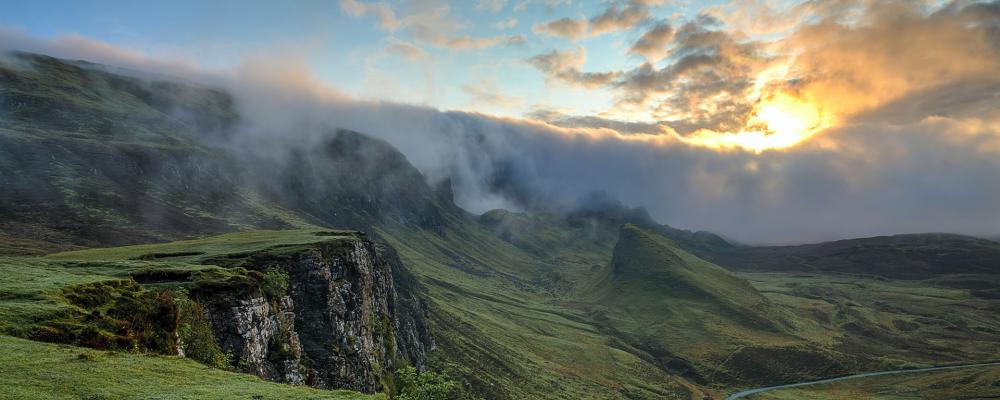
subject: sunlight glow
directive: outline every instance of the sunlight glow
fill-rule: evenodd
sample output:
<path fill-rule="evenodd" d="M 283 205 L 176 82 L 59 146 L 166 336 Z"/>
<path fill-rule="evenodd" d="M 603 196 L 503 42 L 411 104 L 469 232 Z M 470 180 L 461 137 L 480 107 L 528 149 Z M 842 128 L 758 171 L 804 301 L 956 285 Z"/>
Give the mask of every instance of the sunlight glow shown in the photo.
<path fill-rule="evenodd" d="M 820 124 L 820 115 L 817 109 L 813 105 L 798 101 L 790 96 L 782 94 L 759 107 L 756 118 L 768 128 L 774 135 L 784 137 L 788 140 L 804 136 Z"/>
<path fill-rule="evenodd" d="M 801 100 L 791 95 L 780 92 L 759 103 L 753 116 L 745 128 L 739 132 L 718 132 L 705 129 L 697 131 L 694 135 L 682 139 L 689 143 L 712 148 L 742 148 L 759 153 L 771 149 L 783 149 L 791 147 L 814 135 L 821 130 L 831 125 L 831 121 L 826 121 L 817 106 Z"/>

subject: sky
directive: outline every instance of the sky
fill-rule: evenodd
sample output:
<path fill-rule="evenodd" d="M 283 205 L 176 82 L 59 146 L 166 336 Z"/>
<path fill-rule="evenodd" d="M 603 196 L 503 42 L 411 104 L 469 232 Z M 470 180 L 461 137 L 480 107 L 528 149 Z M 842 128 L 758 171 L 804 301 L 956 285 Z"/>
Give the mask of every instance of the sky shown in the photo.
<path fill-rule="evenodd" d="M 651 1 L 615 4 L 602 1 L 542 0 L 399 1 L 375 2 L 360 0 L 308 0 L 292 2 L 254 1 L 181 1 L 145 3 L 129 1 L 6 1 L 0 24 L 40 37 L 78 35 L 149 55 L 196 59 L 199 65 L 223 68 L 264 53 L 282 53 L 303 59 L 321 80 L 360 97 L 385 98 L 451 110 L 469 110 L 518 117 L 539 110 L 570 110 L 572 114 L 590 115 L 606 111 L 614 101 L 613 93 L 583 89 L 551 78 L 528 59 L 552 51 L 580 53 L 580 69 L 588 71 L 621 70 L 639 65 L 644 59 L 626 51 L 644 29 L 662 21 L 692 18 L 707 2 L 697 2 L 698 6 Z M 546 24 L 564 18 L 583 20 L 601 15 L 610 9 L 631 19 L 600 33 L 585 32 L 577 38 L 545 31 Z M 634 18 L 629 13 L 642 13 Z"/>
<path fill-rule="evenodd" d="M 476 213 L 493 208 L 530 209 L 531 197 L 567 201 L 601 189 L 631 205 L 647 207 L 658 220 L 680 227 L 711 230 L 748 243 L 788 243 L 907 232 L 951 232 L 1000 237 L 1000 2 L 980 0 L 717 0 L 501 0 L 297 1 L 292 4 L 258 1 L 176 1 L 170 2 L 9 0 L 0 14 L 0 46 L 184 76 L 221 76 L 241 96 L 243 107 L 269 118 L 256 125 L 283 132 L 276 120 L 312 119 L 369 133 L 399 147 L 431 180 L 454 178 L 458 203 Z"/>

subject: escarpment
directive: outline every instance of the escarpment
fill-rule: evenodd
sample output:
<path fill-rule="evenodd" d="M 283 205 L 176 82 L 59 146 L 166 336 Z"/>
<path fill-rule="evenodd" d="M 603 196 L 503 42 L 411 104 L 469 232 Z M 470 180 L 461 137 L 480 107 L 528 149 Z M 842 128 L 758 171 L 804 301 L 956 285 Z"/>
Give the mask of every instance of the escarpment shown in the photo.
<path fill-rule="evenodd" d="M 34 259 L 24 267 L 57 271 L 89 268 L 112 273 L 92 276 L 95 281 L 58 289 L 66 311 L 35 318 L 36 322 L 15 331 L 0 324 L 0 331 L 34 339 L 106 349 L 181 355 L 214 367 L 254 374 L 271 381 L 329 389 L 348 389 L 370 393 L 388 390 L 388 375 L 405 363 L 423 369 L 427 352 L 435 347 L 427 322 L 427 309 L 419 285 L 388 245 L 375 243 L 361 232 L 306 229 L 302 230 L 241 232 L 189 241 L 63 253 L 46 260 Z"/>
<path fill-rule="evenodd" d="M 414 294 L 416 282 L 411 279 L 396 283 L 393 276 L 407 277 L 402 265 L 390 264 L 371 241 L 360 234 L 311 244 L 274 248 L 259 252 L 227 255 L 211 262 L 260 272 L 264 277 L 255 285 L 206 285 L 194 288 L 191 297 L 202 304 L 222 351 L 231 355 L 231 363 L 237 369 L 269 380 L 332 389 L 349 389 L 367 392 L 382 391 L 384 377 L 390 370 L 394 358 L 401 358 L 416 366 L 423 365 L 426 351 L 434 346 L 425 322 L 423 304 Z M 394 255 L 390 255 L 393 264 L 398 262 Z"/>

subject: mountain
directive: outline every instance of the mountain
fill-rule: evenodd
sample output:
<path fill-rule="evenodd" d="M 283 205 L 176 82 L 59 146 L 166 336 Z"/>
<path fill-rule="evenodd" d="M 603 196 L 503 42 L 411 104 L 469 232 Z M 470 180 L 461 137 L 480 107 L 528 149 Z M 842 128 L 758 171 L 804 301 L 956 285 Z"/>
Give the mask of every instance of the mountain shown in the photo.
<path fill-rule="evenodd" d="M 596 277 L 587 297 L 594 305 L 592 311 L 603 326 L 630 345 L 648 353 L 664 368 L 703 384 L 715 381 L 738 381 L 746 378 L 745 372 L 720 366 L 718 362 L 757 364 L 756 377 L 767 376 L 771 379 L 786 380 L 839 373 L 839 364 L 826 353 L 795 336 L 787 314 L 765 297 L 746 280 L 681 249 L 675 242 L 653 231 L 626 224 L 621 229 L 611 262 Z M 775 365 L 757 357 L 774 357 L 779 355 L 785 358 L 786 365 Z M 795 376 L 787 376 L 793 363 Z"/>
<path fill-rule="evenodd" d="M 745 324 L 767 329 L 776 329 L 776 323 L 767 316 L 770 306 L 764 297 L 746 281 L 715 265 L 704 261 L 681 249 L 672 241 L 651 231 L 644 230 L 634 225 L 628 224 L 622 226 L 613 253 L 611 262 L 603 274 L 599 274 L 595 290 L 598 303 L 649 306 L 649 301 L 662 302 L 669 306 L 673 303 L 691 303 L 681 307 L 674 304 L 675 309 L 711 308 L 714 314 L 743 319 Z"/>
<path fill-rule="evenodd" d="M 684 248 L 701 253 L 711 253 L 729 250 L 736 247 L 717 235 L 706 231 L 692 231 L 679 229 L 656 222 L 643 207 L 631 208 L 598 192 L 587 197 L 575 208 L 560 213 L 550 212 L 536 212 L 532 213 L 516 212 L 500 209 L 488 211 L 478 218 L 480 224 L 504 240 L 526 251 L 541 254 L 554 249 L 568 246 L 602 246 L 610 250 L 617 239 L 620 227 L 625 224 L 630 224 L 643 229 L 650 230 L 669 238 Z"/>
<path fill-rule="evenodd" d="M 0 186 L 0 238 L 6 238 L 0 250 L 9 253 L 34 254 L 80 246 L 104 246 L 168 240 L 236 230 L 293 228 L 316 223 L 363 230 L 386 219 L 433 229 L 443 224 L 443 214 L 457 214 L 461 211 L 426 183 L 421 174 L 395 149 L 384 142 L 352 132 L 332 128 L 316 142 L 267 147 L 267 154 L 243 151 L 247 138 L 233 139 L 241 129 L 232 98 L 225 92 L 170 82 L 151 81 L 115 74 L 93 64 L 65 61 L 39 55 L 17 53 L 17 64 L 0 64 Z"/>

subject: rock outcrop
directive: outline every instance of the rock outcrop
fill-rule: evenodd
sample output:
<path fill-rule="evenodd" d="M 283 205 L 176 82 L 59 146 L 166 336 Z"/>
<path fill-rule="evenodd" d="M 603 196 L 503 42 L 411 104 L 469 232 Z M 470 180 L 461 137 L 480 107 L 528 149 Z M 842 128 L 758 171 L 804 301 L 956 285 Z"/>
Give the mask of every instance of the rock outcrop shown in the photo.
<path fill-rule="evenodd" d="M 259 253 L 234 255 L 224 262 L 286 278 L 287 284 L 282 293 L 270 293 L 260 285 L 225 289 L 197 290 L 191 294 L 205 307 L 222 350 L 232 356 L 232 363 L 237 369 L 269 380 L 332 389 L 351 389 L 369 393 L 383 390 L 384 378 L 395 358 L 402 358 L 419 367 L 424 364 L 426 351 L 434 347 L 426 321 L 426 307 L 417 295 L 416 281 L 409 277 L 389 247 L 377 246 L 360 233 L 348 238 L 338 238 L 314 244 L 278 248 Z"/>

